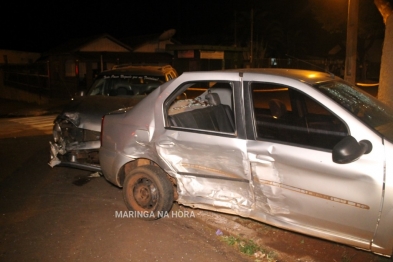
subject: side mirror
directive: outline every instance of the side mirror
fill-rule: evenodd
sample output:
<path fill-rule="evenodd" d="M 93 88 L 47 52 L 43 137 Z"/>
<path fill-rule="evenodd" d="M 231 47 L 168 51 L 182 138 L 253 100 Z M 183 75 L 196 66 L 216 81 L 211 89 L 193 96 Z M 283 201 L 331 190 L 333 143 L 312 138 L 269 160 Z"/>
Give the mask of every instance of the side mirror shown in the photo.
<path fill-rule="evenodd" d="M 358 143 L 355 138 L 351 136 L 347 136 L 337 143 L 333 149 L 332 156 L 333 162 L 340 164 L 345 164 L 350 163 L 355 161 L 364 154 L 369 154 L 372 150 L 372 145 L 370 141 L 366 140 L 362 140 Z"/>

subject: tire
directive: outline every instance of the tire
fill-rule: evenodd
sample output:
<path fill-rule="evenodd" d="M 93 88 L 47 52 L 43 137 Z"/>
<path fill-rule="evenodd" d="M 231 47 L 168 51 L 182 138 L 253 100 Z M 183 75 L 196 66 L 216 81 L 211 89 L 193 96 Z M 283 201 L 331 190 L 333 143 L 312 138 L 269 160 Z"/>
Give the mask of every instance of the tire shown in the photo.
<path fill-rule="evenodd" d="M 172 183 L 168 179 L 166 174 L 160 168 L 153 166 L 141 166 L 134 169 L 127 175 L 123 184 L 123 195 L 125 203 L 128 209 L 133 212 L 133 216 L 139 218 L 147 220 L 154 220 L 159 218 L 171 209 L 174 199 L 174 191 Z"/>

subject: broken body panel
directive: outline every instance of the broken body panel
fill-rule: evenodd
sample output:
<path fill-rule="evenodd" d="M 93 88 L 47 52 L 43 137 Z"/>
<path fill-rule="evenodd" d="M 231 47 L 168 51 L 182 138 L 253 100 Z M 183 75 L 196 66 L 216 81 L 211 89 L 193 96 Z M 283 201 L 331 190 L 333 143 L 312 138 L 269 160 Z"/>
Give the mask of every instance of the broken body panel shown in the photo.
<path fill-rule="evenodd" d="M 346 244 L 377 253 L 391 256 L 393 244 L 393 171 L 392 165 L 393 145 L 380 134 L 368 126 L 358 117 L 312 86 L 316 83 L 338 80 L 324 73 L 293 70 L 234 70 L 222 72 L 198 72 L 186 73 L 171 82 L 162 85 L 132 109 L 115 111 L 105 116 L 103 127 L 103 142 L 99 155 L 102 171 L 107 180 L 122 188 L 127 167 L 139 159 L 147 160 L 163 169 L 175 183 L 178 202 L 184 205 L 249 217 L 259 221 L 290 230 Z M 228 104 L 234 116 L 234 130 L 223 131 L 183 126 L 179 126 L 179 120 L 184 120 L 181 114 L 172 117 L 169 108 L 177 96 L 184 91 L 190 82 L 224 82 L 230 86 L 233 101 Z M 367 139 L 372 145 L 372 150 L 346 164 L 335 163 L 332 159 L 333 144 L 337 140 L 350 135 L 358 141 Z M 278 114 L 265 121 L 263 113 L 264 105 L 256 105 L 259 95 L 271 96 L 277 91 L 288 91 L 290 98 L 284 113 L 292 115 L 290 122 L 278 119 Z M 317 120 L 311 112 L 316 108 L 314 104 L 308 110 L 304 109 L 310 98 L 317 101 L 323 111 Z M 279 134 L 282 129 L 270 129 L 277 127 L 287 128 L 290 123 L 290 140 Z M 333 120 L 329 124 L 334 130 L 327 135 L 325 119 Z M 197 98 L 205 98 L 208 90 Z M 201 117 L 193 113 L 183 116 Z M 264 83 L 270 84 L 266 89 Z"/>
<path fill-rule="evenodd" d="M 50 141 L 50 155 L 51 159 L 48 164 L 52 167 L 57 166 L 65 166 L 95 171 L 102 171 L 99 162 L 98 153 L 100 146 L 101 127 L 102 117 L 107 113 L 119 109 L 132 107 L 146 97 L 146 95 L 163 83 L 177 77 L 177 71 L 169 65 L 163 66 L 133 65 L 118 65 L 111 70 L 104 71 L 99 74 L 86 94 L 81 93 L 81 96 L 76 97 L 64 108 L 62 113 L 58 115 L 54 122 L 53 133 L 53 137 L 54 141 Z"/>
<path fill-rule="evenodd" d="M 107 113 L 117 109 L 131 107 L 147 96 L 141 96 L 125 97 L 86 96 L 75 98 L 77 99 L 71 101 L 55 119 L 53 128 L 54 142 L 50 142 L 51 158 L 49 164 L 52 168 L 57 165 L 62 166 L 66 166 L 80 168 L 93 171 L 101 171 L 98 159 L 98 153 L 100 146 L 100 137 L 102 116 Z"/>

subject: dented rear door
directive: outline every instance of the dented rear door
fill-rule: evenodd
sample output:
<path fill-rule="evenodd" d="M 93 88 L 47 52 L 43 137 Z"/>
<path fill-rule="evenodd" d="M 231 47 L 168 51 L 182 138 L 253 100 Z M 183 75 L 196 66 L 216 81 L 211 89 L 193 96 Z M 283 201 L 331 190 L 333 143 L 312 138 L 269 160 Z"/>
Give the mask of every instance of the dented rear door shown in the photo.
<path fill-rule="evenodd" d="M 199 91 L 204 92 L 206 87 L 213 87 L 211 92 L 219 94 L 221 103 L 229 106 L 234 118 L 235 129 L 231 131 L 212 130 L 210 123 L 212 115 L 201 113 L 195 122 L 186 117 L 183 125 L 172 123 L 168 120 L 167 125 L 157 140 L 156 148 L 160 157 L 170 169 L 168 173 L 175 177 L 177 182 L 178 202 L 186 205 L 248 216 L 253 205 L 253 191 L 250 181 L 250 171 L 247 156 L 247 142 L 244 138 L 244 128 L 242 116 L 241 93 L 241 87 L 238 74 L 222 75 L 223 74 L 211 75 L 204 74 L 200 77 L 209 77 L 205 80 L 197 81 L 197 85 L 186 83 L 192 87 L 182 91 L 189 100 L 191 94 Z M 190 100 L 180 101 L 170 101 L 171 104 L 176 103 L 174 107 L 166 108 L 168 119 L 175 118 L 174 110 L 189 114 L 196 111 L 205 112 L 209 107 Z M 192 105 L 188 105 L 191 101 Z"/>

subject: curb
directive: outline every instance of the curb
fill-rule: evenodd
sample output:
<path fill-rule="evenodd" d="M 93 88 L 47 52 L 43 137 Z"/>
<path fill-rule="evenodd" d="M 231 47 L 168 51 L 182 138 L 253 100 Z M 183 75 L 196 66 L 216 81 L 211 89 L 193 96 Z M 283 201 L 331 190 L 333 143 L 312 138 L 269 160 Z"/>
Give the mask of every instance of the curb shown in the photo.
<path fill-rule="evenodd" d="M 226 214 L 216 213 L 208 211 L 203 210 L 199 210 L 195 212 L 198 218 L 207 224 L 228 234 L 243 237 L 241 238 L 256 239 L 258 234 L 253 230 L 246 227 L 226 217 Z"/>

